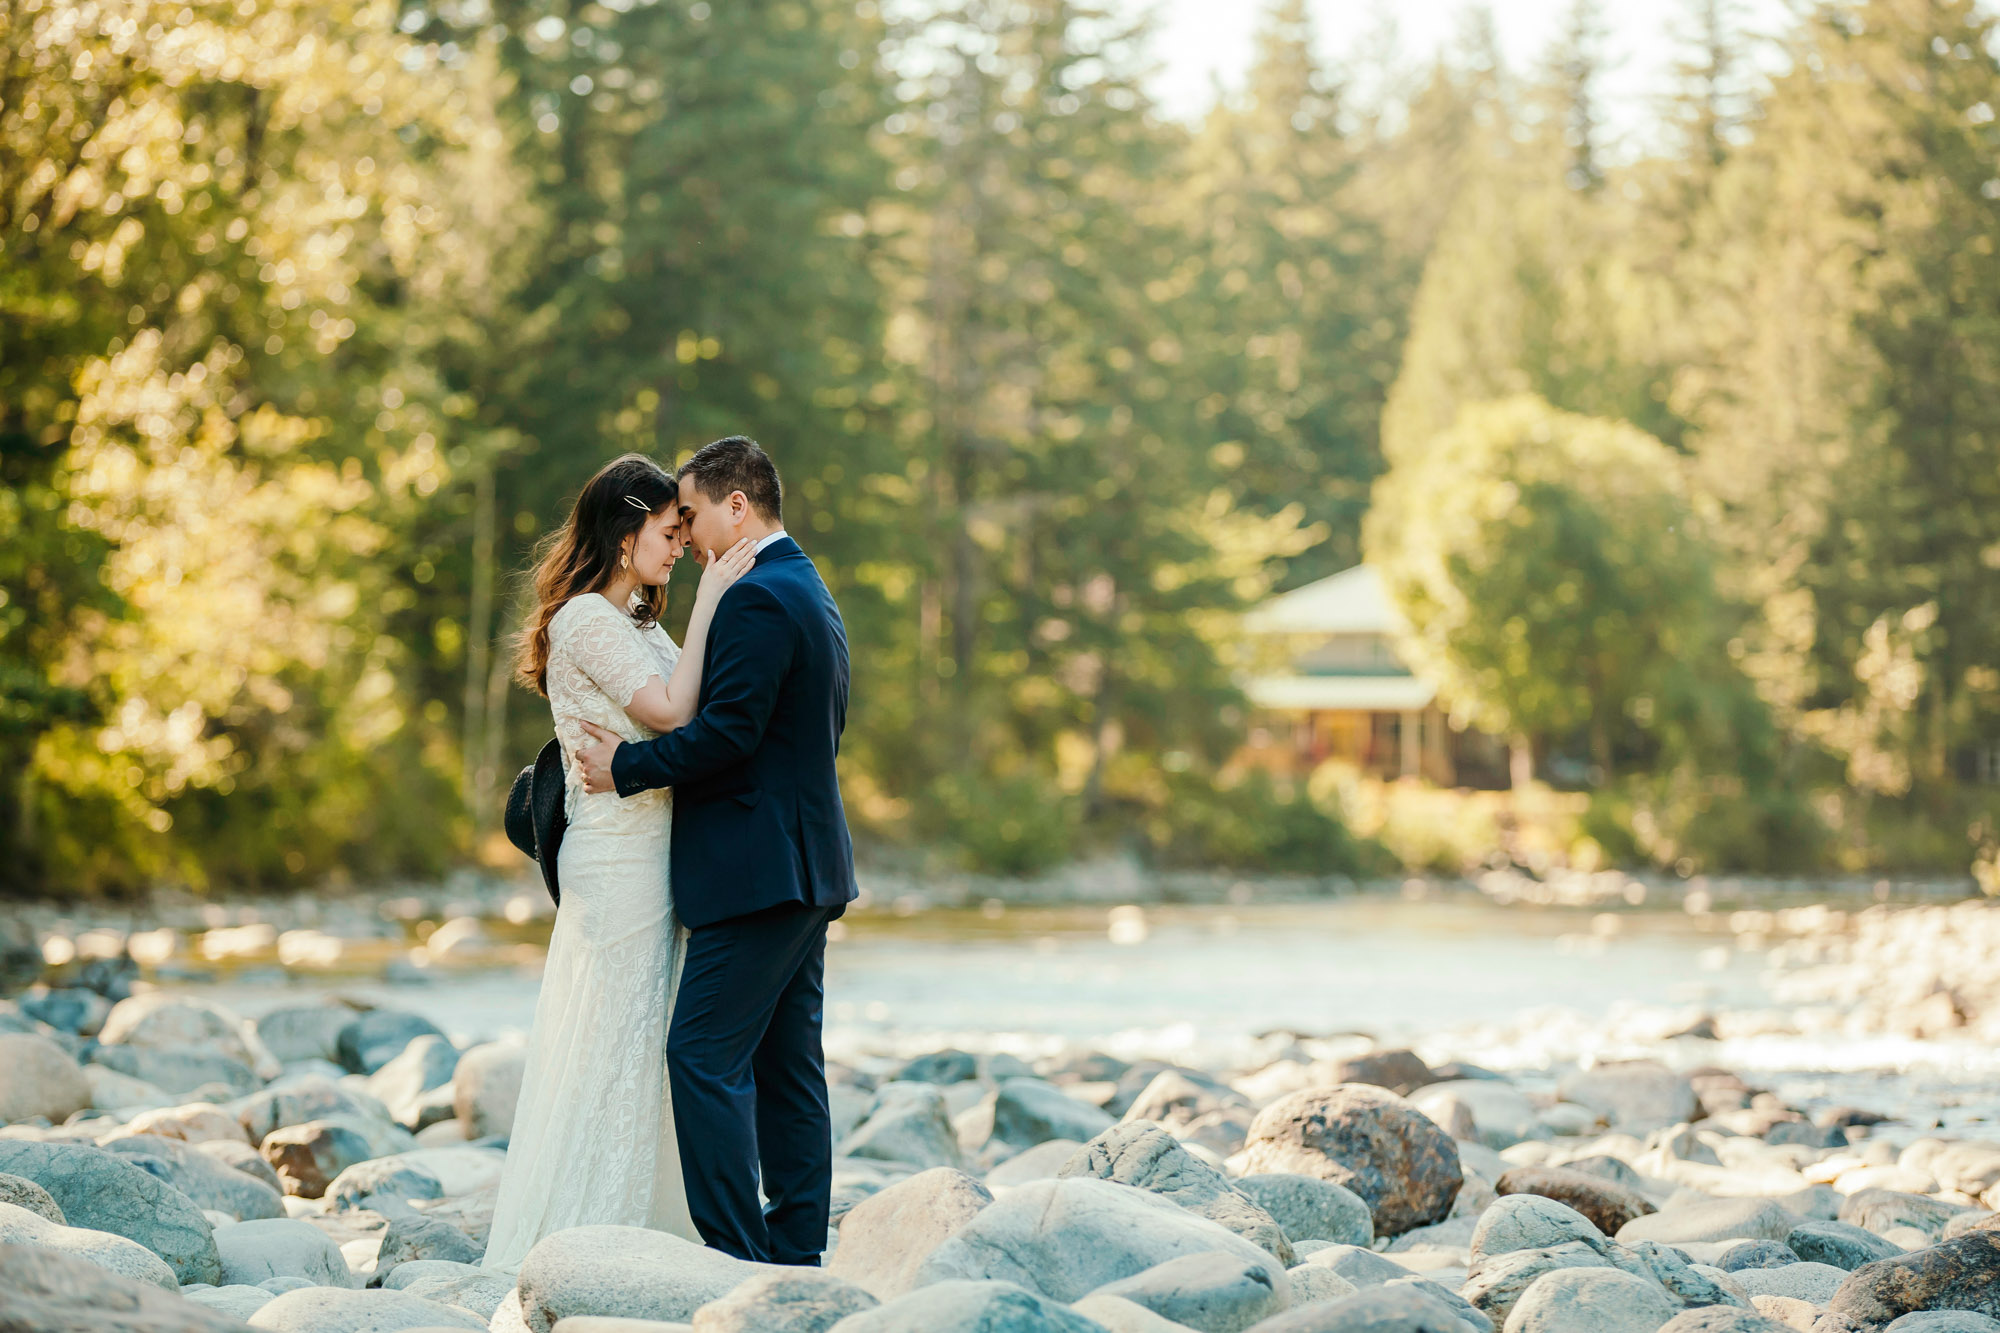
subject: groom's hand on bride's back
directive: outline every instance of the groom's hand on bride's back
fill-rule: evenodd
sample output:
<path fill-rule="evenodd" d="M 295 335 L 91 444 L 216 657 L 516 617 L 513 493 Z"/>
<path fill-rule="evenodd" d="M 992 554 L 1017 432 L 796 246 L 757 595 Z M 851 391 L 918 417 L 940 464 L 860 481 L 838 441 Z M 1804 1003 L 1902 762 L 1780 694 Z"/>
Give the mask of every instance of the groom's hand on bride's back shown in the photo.
<path fill-rule="evenodd" d="M 586 792 L 597 794 L 614 791 L 612 760 L 622 739 L 617 734 L 586 720 L 579 721 L 595 743 L 581 750 L 578 756 Z"/>

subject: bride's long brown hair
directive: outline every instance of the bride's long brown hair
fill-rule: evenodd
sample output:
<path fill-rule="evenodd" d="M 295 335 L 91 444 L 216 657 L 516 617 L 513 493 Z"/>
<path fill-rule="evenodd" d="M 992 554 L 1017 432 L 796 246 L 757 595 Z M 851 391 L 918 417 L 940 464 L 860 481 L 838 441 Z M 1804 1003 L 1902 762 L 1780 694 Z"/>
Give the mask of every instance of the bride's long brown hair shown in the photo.
<path fill-rule="evenodd" d="M 566 521 L 539 546 L 531 578 L 535 605 L 517 642 L 516 679 L 545 696 L 550 622 L 566 601 L 604 586 L 618 571 L 624 541 L 653 516 L 676 505 L 679 490 L 674 478 L 649 457 L 628 453 L 603 466 L 582 488 Z M 632 616 L 642 626 L 657 622 L 665 606 L 665 586 L 642 585 Z"/>

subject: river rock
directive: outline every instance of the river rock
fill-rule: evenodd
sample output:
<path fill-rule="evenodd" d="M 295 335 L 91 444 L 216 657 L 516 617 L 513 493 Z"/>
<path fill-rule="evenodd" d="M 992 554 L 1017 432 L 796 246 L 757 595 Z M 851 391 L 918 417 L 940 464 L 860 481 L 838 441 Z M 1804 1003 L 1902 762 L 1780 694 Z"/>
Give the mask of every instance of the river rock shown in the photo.
<path fill-rule="evenodd" d="M 1946 1225 L 1941 1235 L 1941 1239 L 1952 1239 L 1969 1231 L 1986 1230 L 2000 1230 L 2000 1212 L 1985 1212 L 1974 1210 L 1954 1216 Z"/>
<path fill-rule="evenodd" d="M 1455 1145 L 1445 1133 L 1403 1099 L 1385 1090 L 1357 1084 L 1325 1089 L 1307 1089 L 1282 1097 L 1258 1114 L 1243 1154 L 1244 1174 L 1279 1172 L 1312 1175 L 1342 1185 L 1369 1203 L 1377 1236 L 1393 1236 L 1446 1218 L 1464 1180 Z"/>
<path fill-rule="evenodd" d="M 1654 1205 L 1637 1191 L 1586 1173 L 1560 1167 L 1525 1166 L 1511 1168 L 1498 1177 L 1495 1187 L 1500 1196 L 1530 1194 L 1559 1201 L 1589 1219 L 1604 1235 L 1614 1235 L 1628 1222 L 1657 1211 Z"/>
<path fill-rule="evenodd" d="M 1469 1257 L 1475 1265 L 1484 1259 L 1519 1250 L 1544 1249 L 1579 1241 L 1602 1253 L 1606 1245 L 1603 1233 L 1583 1214 L 1552 1198 L 1531 1194 L 1512 1194 L 1499 1199 L 1479 1216 L 1469 1244 Z"/>
<path fill-rule="evenodd" d="M 1724 1198 L 1676 1205 L 1626 1223 L 1616 1235 L 1619 1241 L 1652 1240 L 1670 1244 L 1692 1241 L 1716 1241 L 1739 1238 L 1784 1241 L 1798 1225 L 1798 1218 L 1772 1201 L 1754 1198 Z"/>
<path fill-rule="evenodd" d="M 1100 1293 L 1094 1293 L 1071 1304 L 1069 1308 L 1075 1313 L 1094 1321 L 1110 1333 L 1186 1333 L 1185 1326 L 1165 1319 L 1142 1306 L 1125 1299 Z"/>
<path fill-rule="evenodd" d="M 1472 1266 L 1459 1294 L 1498 1325 L 1507 1323 L 1512 1310 L 1528 1289 L 1545 1274 L 1571 1268 L 1611 1268 L 1616 1266 L 1603 1250 L 1581 1240 L 1554 1246 L 1508 1251 L 1480 1258 Z"/>
<path fill-rule="evenodd" d="M 1830 1311 L 1850 1316 L 1858 1322 L 1880 1324 L 1916 1311 L 1963 1310 L 2000 1318 L 2000 1232 L 1974 1232 L 1916 1252 L 1867 1264 L 1850 1274 L 1826 1304 Z"/>
<path fill-rule="evenodd" d="M 438 1275 L 419 1277 L 392 1289 L 404 1291 L 413 1296 L 442 1304 L 460 1306 L 490 1321 L 515 1288 L 511 1276 L 489 1271 L 479 1271 L 468 1274 Z"/>
<path fill-rule="evenodd" d="M 1469 1324 L 1448 1304 L 1410 1283 L 1367 1288 L 1345 1299 L 1302 1306 L 1269 1318 L 1254 1327 L 1255 1333 L 1476 1333 L 1491 1333 L 1475 1324 Z"/>
<path fill-rule="evenodd" d="M 1175 1258 L 1217 1249 L 1272 1272 L 1274 1284 L 1282 1278 L 1282 1267 L 1266 1252 L 1217 1223 L 1191 1213 L 1150 1192 L 1092 1177 L 1032 1182 L 983 1209 L 933 1251 L 917 1271 L 916 1284 L 958 1279 L 1011 1281 L 1063 1302 Z"/>
<path fill-rule="evenodd" d="M 1328 1081 L 1336 1083 L 1357 1083 L 1378 1086 L 1407 1097 L 1419 1088 L 1440 1081 L 1428 1065 L 1412 1051 L 1400 1048 L 1372 1052 L 1334 1062 Z"/>
<path fill-rule="evenodd" d="M 1902 1316 L 1885 1327 L 1883 1333 L 2000 1333 L 2000 1321 L 1978 1314 L 1961 1311 L 1926 1311 Z"/>
<path fill-rule="evenodd" d="M 231 1113 L 211 1103 L 196 1102 L 142 1111 L 131 1118 L 115 1137 L 146 1135 L 174 1139 L 192 1144 L 213 1141 L 231 1141 L 248 1144 L 248 1137 L 237 1118 Z"/>
<path fill-rule="evenodd" d="M 1751 1295 L 1776 1295 L 1809 1301 L 1815 1305 L 1825 1305 L 1846 1280 L 1849 1271 L 1822 1263 L 1803 1262 L 1774 1268 L 1744 1269 L 1731 1274 L 1740 1287 Z"/>
<path fill-rule="evenodd" d="M 278 1072 L 277 1063 L 261 1045 L 246 1035 L 249 1030 L 239 1016 L 219 1004 L 163 991 L 136 995 L 115 1004 L 105 1020 L 97 1041 L 105 1047 L 124 1046 L 176 1052 L 202 1052 L 222 1056 L 253 1069 L 264 1063 L 272 1076 Z"/>
<path fill-rule="evenodd" d="M 436 1175 L 415 1165 L 409 1160 L 415 1153 L 367 1159 L 347 1166 L 329 1183 L 322 1196 L 331 1209 L 371 1208 L 381 1199 L 408 1200 L 444 1198 L 446 1190 Z"/>
<path fill-rule="evenodd" d="M 978 1180 L 952 1168 L 938 1166 L 886 1187 L 855 1205 L 840 1222 L 838 1244 L 829 1263 L 829 1271 L 865 1289 L 881 1300 L 892 1300 L 914 1287 L 916 1272 L 927 1256 L 991 1203 L 994 1196 Z"/>
<path fill-rule="evenodd" d="M 246 1174 L 264 1183 L 282 1195 L 283 1185 L 276 1172 L 254 1146 L 239 1139 L 205 1140 L 192 1145 L 197 1151 L 229 1168 Z"/>
<path fill-rule="evenodd" d="M 165 1107 L 175 1104 L 178 1099 L 155 1085 L 92 1061 L 82 1065 L 82 1072 L 90 1091 L 92 1108 L 127 1112 Z"/>
<path fill-rule="evenodd" d="M 477 1263 L 483 1257 L 484 1247 L 476 1244 L 462 1231 L 445 1222 L 413 1213 L 392 1215 L 382 1238 L 376 1262 L 376 1271 L 384 1272 L 397 1265 L 415 1260 L 444 1260 L 468 1264 Z"/>
<path fill-rule="evenodd" d="M 1148 1190 L 1197 1215 L 1211 1219 L 1260 1247 L 1287 1268 L 1297 1260 L 1286 1233 L 1277 1221 L 1249 1195 L 1236 1189 L 1223 1173 L 1196 1158 L 1183 1144 L 1156 1123 L 1127 1121 L 1108 1128 L 1077 1150 L 1058 1174 L 1061 1179 L 1093 1177 Z"/>
<path fill-rule="evenodd" d="M 832 1333 L 1106 1333 L 1101 1324 L 1008 1281 L 950 1280 L 931 1284 L 875 1309 L 851 1315 L 832 1326 Z"/>
<path fill-rule="evenodd" d="M 1747 1269 L 1784 1267 L 1801 1262 L 1803 1256 L 1783 1243 L 1767 1240 L 1745 1240 L 1734 1242 L 1720 1242 L 1725 1247 L 1714 1257 L 1714 1266 L 1724 1272 L 1734 1272 Z M 1683 1242 L 1691 1246 L 1699 1243 Z"/>
<path fill-rule="evenodd" d="M 1786 1245 L 1801 1259 L 1851 1271 L 1876 1260 L 1898 1257 L 1904 1252 L 1892 1243 L 1863 1228 L 1844 1222 L 1814 1220 L 1801 1223 L 1787 1236 Z"/>
<path fill-rule="evenodd" d="M 1305 1265 L 1328 1268 L 1349 1280 L 1359 1289 L 1411 1276 L 1412 1270 L 1361 1245 L 1331 1244 L 1314 1249 L 1304 1261 Z"/>
<path fill-rule="evenodd" d="M 1575 1333 L 1586 1328 L 1593 1333 L 1653 1333 L 1680 1312 L 1679 1305 L 1657 1284 L 1616 1269 L 1563 1269 L 1543 1274 L 1523 1294 L 1506 1321 L 1506 1333 Z"/>
<path fill-rule="evenodd" d="M 94 1263 L 34 1245 L 0 1243 L 0 1294 L 4 1294 L 4 1321 L 12 1333 L 241 1333 L 243 1322 L 208 1310 L 157 1284 L 123 1277 Z"/>
<path fill-rule="evenodd" d="M 249 1065 L 230 1056 L 210 1051 L 123 1045 L 97 1046 L 88 1056 L 93 1062 L 153 1085 L 170 1094 L 191 1094 L 217 1085 L 227 1090 L 221 1095 L 240 1096 L 256 1091 L 264 1082 Z"/>
<path fill-rule="evenodd" d="M 138 1242 L 105 1232 L 64 1225 L 13 1204 L 0 1203 L 0 1245 L 30 1245 L 79 1259 L 126 1278 L 171 1291 L 179 1286 L 172 1269 L 158 1256 Z M 0 1326 L 5 1326 L 5 1300 L 0 1298 Z"/>
<path fill-rule="evenodd" d="M 313 1059 L 335 1061 L 339 1058 L 339 1035 L 356 1018 L 356 1010 L 344 1004 L 327 1003 L 277 1008 L 257 1020 L 255 1027 L 258 1037 L 275 1059 L 284 1064 Z"/>
<path fill-rule="evenodd" d="M 1327 1179 L 1290 1173 L 1267 1173 L 1244 1176 L 1233 1184 L 1271 1215 L 1292 1242 L 1314 1239 L 1347 1245 L 1369 1246 L 1374 1241 L 1372 1213 L 1366 1201 L 1352 1191 Z"/>
<path fill-rule="evenodd" d="M 111 1002 L 97 992 L 81 987 L 58 987 L 36 986 L 19 996 L 17 1002 L 22 1013 L 63 1032 L 83 1036 L 96 1036 L 112 1008 Z"/>
<path fill-rule="evenodd" d="M 1216 1112 L 1249 1106 L 1248 1100 L 1234 1089 L 1199 1070 L 1175 1066 L 1143 1065 L 1133 1067 L 1119 1080 L 1120 1095 L 1130 1088 L 1130 1096 L 1116 1095 L 1104 1109 L 1127 1120 L 1148 1120 L 1171 1127 L 1189 1124 Z"/>
<path fill-rule="evenodd" d="M 1051 1139 L 1064 1138 L 1087 1142 L 1114 1125 L 1114 1118 L 1097 1107 L 1070 1097 L 1054 1085 L 1035 1078 L 1012 1078 L 1001 1083 L 992 1095 L 993 1110 L 992 1140 L 1014 1148 L 1027 1148 Z"/>
<path fill-rule="evenodd" d="M 924 1083 L 891 1083 L 880 1090 L 874 1111 L 837 1147 L 836 1156 L 906 1163 L 920 1167 L 959 1167 L 964 1163 L 960 1143 L 948 1113 L 944 1093 L 935 1085 Z"/>
<path fill-rule="evenodd" d="M 1628 1247 L 1614 1244 L 1607 1245 L 1607 1255 L 1617 1267 L 1641 1277 L 1649 1277 L 1658 1282 L 1685 1306 L 1728 1305 L 1749 1308 L 1750 1296 L 1734 1280 L 1734 1275 L 1702 1265 L 1690 1263 L 1683 1251 L 1651 1241 L 1639 1241 Z"/>
<path fill-rule="evenodd" d="M 182 1293 L 185 1299 L 220 1314 L 244 1321 L 275 1298 L 277 1294 L 256 1286 L 232 1285 L 219 1287 L 206 1287 L 188 1290 Z"/>
<path fill-rule="evenodd" d="M 1247 1264 L 1237 1255 L 1216 1252 L 1181 1256 L 1099 1288 L 1096 1292 L 1132 1301 L 1169 1320 L 1204 1333 L 1238 1333 L 1291 1304 L 1290 1278 L 1262 1263 Z"/>
<path fill-rule="evenodd" d="M 0 1174 L 0 1204 L 7 1204 L 26 1209 L 58 1225 L 67 1225 L 67 1220 L 60 1207 L 48 1192 L 32 1180 L 14 1175 Z"/>
<path fill-rule="evenodd" d="M 400 1333 L 404 1330 L 433 1329 L 488 1329 L 487 1321 L 465 1311 L 399 1291 L 383 1289 L 352 1290 L 328 1287 L 298 1289 L 275 1297 L 248 1320 L 251 1328 L 272 1330 L 276 1333 Z"/>
<path fill-rule="evenodd" d="M 330 1183 L 351 1165 L 369 1160 L 377 1154 L 365 1127 L 354 1119 L 345 1117 L 314 1120 L 302 1124 L 285 1126 L 270 1133 L 259 1146 L 261 1154 L 280 1176 L 287 1194 L 314 1199 L 323 1197 Z"/>
<path fill-rule="evenodd" d="M 1495 1080 L 1473 1079 L 1433 1083 L 1410 1095 L 1411 1103 L 1442 1126 L 1450 1115 L 1450 1104 L 1462 1105 L 1471 1116 L 1476 1133 L 1468 1136 L 1495 1147 L 1504 1147 L 1535 1136 L 1541 1112 L 1533 1102 L 1510 1083 Z"/>
<path fill-rule="evenodd" d="M 985 1180 L 989 1187 L 997 1191 L 1027 1183 L 1034 1180 L 1056 1178 L 1063 1167 L 1084 1145 L 1074 1140 L 1054 1138 L 1009 1158 L 986 1173 Z"/>
<path fill-rule="evenodd" d="M 797 1268 L 785 1273 L 767 1273 L 752 1277 L 725 1296 L 698 1309 L 691 1320 L 694 1333 L 824 1333 L 849 1315 L 877 1308 L 881 1302 L 869 1292 L 830 1273 L 810 1268 Z"/>
<path fill-rule="evenodd" d="M 440 1036 L 445 1035 L 430 1022 L 419 1015 L 390 1009 L 373 1009 L 358 1014 L 342 1027 L 336 1036 L 335 1049 L 337 1062 L 352 1073 L 373 1074 L 400 1053 L 418 1036 L 426 1034 Z"/>
<path fill-rule="evenodd" d="M 225 1213 L 237 1220 L 284 1217 L 283 1196 L 269 1184 L 233 1168 L 190 1143 L 146 1134 L 104 1142 L 102 1149 L 130 1159 L 176 1187 L 202 1209 Z"/>
<path fill-rule="evenodd" d="M 1294 1305 L 1342 1299 L 1360 1289 L 1355 1283 L 1326 1266 L 1302 1263 L 1287 1271 Z"/>
<path fill-rule="evenodd" d="M 231 1103 L 228 1109 L 235 1113 L 249 1141 L 259 1144 L 278 1129 L 334 1117 L 364 1118 L 376 1113 L 368 1101 L 317 1073 L 286 1077 L 261 1090 Z"/>
<path fill-rule="evenodd" d="M 188 1196 L 129 1160 L 97 1147 L 0 1139 L 0 1171 L 38 1182 L 52 1197 L 72 1226 L 108 1232 L 138 1242 L 167 1262 L 180 1282 L 216 1282 L 220 1271 L 211 1225 Z"/>
<path fill-rule="evenodd" d="M 920 1082 L 943 1086 L 973 1080 L 977 1075 L 977 1061 L 974 1055 L 958 1049 L 946 1049 L 918 1056 L 906 1062 L 893 1076 L 894 1081 Z"/>
<path fill-rule="evenodd" d="M 724 1296 L 750 1278 L 763 1273 L 790 1273 L 791 1268 L 747 1262 L 672 1235 L 639 1227 L 596 1225 L 560 1230 L 540 1240 L 524 1259 L 517 1279 L 522 1317 L 533 1333 L 549 1333 L 556 1321 L 570 1315 L 605 1315 L 685 1322 L 701 1307 Z"/>
<path fill-rule="evenodd" d="M 452 1080 L 454 1109 L 468 1140 L 511 1135 L 527 1060 L 526 1048 L 517 1042 L 498 1042 L 475 1046 L 459 1057 Z"/>
<path fill-rule="evenodd" d="M 1657 1333 L 1790 1333 L 1788 1325 L 1753 1311 L 1729 1307 L 1706 1307 L 1684 1311 L 1660 1327 Z"/>
<path fill-rule="evenodd" d="M 421 1127 L 417 1115 L 426 1094 L 451 1084 L 461 1056 L 449 1040 L 437 1034 L 420 1034 L 398 1054 L 368 1077 L 368 1091 L 382 1102 L 398 1122 L 413 1130 Z"/>
<path fill-rule="evenodd" d="M 1838 1220 L 1856 1225 L 1880 1235 L 1901 1227 L 1911 1227 L 1935 1238 L 1940 1237 L 1953 1219 L 1968 1210 L 1964 1206 L 1922 1195 L 1869 1187 L 1849 1194 L 1839 1210 Z"/>
<path fill-rule="evenodd" d="M 1929 1161 L 1928 1168 L 1943 1188 L 1977 1197 L 2000 1184 L 2000 1142 L 1968 1141 L 1948 1144 Z"/>
<path fill-rule="evenodd" d="M 260 1285 L 276 1277 L 299 1278 L 318 1286 L 349 1288 L 363 1285 L 349 1270 L 338 1244 L 320 1228 L 303 1219 L 281 1218 L 247 1221 L 217 1228 L 215 1238 L 224 1283 Z"/>
<path fill-rule="evenodd" d="M 0 1033 L 0 1122 L 9 1123 L 45 1118 L 57 1124 L 92 1104 L 91 1089 L 78 1062 L 56 1042 L 44 1036 L 19 1033 Z"/>
<path fill-rule="evenodd" d="M 1558 1094 L 1562 1101 L 1580 1104 L 1600 1113 L 1618 1128 L 1634 1132 L 1691 1121 L 1701 1110 L 1690 1079 L 1654 1061 L 1613 1062 L 1570 1074 L 1559 1081 Z"/>

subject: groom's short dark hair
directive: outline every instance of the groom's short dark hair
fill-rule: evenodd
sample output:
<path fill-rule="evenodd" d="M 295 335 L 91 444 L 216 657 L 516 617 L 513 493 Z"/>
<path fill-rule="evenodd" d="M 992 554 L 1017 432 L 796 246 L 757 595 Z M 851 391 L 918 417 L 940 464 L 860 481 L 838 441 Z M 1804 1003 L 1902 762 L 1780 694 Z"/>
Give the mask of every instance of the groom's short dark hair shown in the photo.
<path fill-rule="evenodd" d="M 716 440 L 697 451 L 679 471 L 678 478 L 682 484 L 694 483 L 709 502 L 720 502 L 736 491 L 741 491 L 757 513 L 769 522 L 782 522 L 782 485 L 774 463 L 755 441 L 746 436 L 737 435 Z"/>

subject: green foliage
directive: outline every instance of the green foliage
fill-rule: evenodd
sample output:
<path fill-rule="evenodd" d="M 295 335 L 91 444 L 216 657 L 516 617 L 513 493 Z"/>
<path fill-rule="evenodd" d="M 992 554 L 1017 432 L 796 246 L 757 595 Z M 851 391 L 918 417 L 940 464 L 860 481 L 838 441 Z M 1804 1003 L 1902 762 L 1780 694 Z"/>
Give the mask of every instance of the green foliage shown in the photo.
<path fill-rule="evenodd" d="M 1149 860 L 1164 867 L 1217 866 L 1247 871 L 1324 876 L 1354 876 L 1386 873 L 1394 863 L 1379 845 L 1354 837 L 1340 818 L 1322 809 L 1301 784 L 1279 784 L 1262 771 L 1227 786 L 1193 773 L 1171 774 L 1167 779 L 1168 798 L 1162 810 L 1144 825 Z"/>
<path fill-rule="evenodd" d="M 943 776 L 925 806 L 920 829 L 933 844 L 955 848 L 967 869 L 1021 877 L 1047 871 L 1069 859 L 1076 849 L 1079 803 L 1059 790 L 1046 777 L 1025 773 L 990 777 L 974 770 Z"/>

